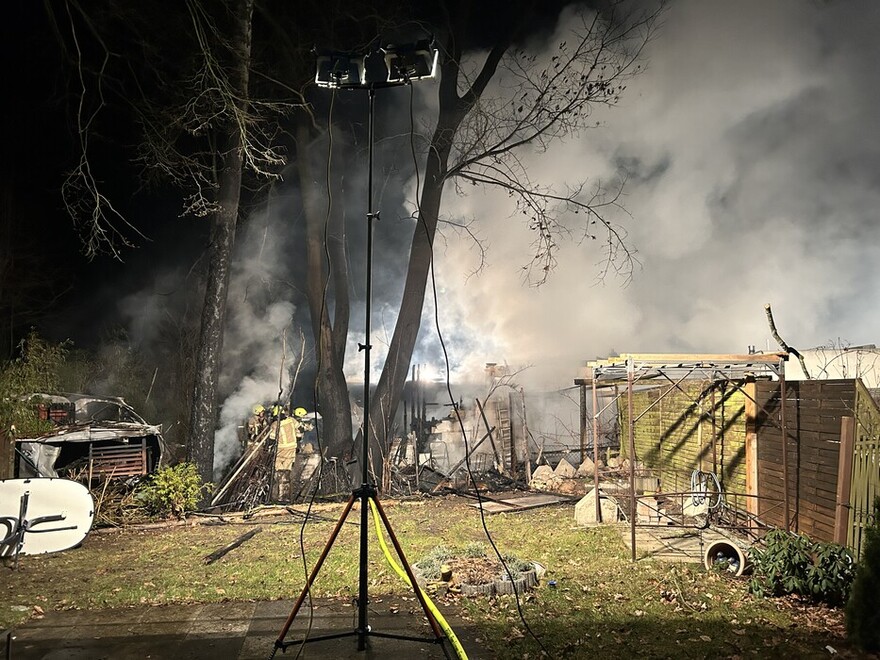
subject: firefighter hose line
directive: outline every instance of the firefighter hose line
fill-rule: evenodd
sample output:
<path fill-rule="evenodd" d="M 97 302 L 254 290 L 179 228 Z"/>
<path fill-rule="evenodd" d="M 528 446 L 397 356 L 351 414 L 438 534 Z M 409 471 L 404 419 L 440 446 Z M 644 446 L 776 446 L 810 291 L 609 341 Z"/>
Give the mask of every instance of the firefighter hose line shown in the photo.
<path fill-rule="evenodd" d="M 391 554 L 382 534 L 380 526 L 381 522 L 374 502 L 370 499 L 370 506 L 379 545 L 388 563 L 403 581 L 411 587 L 420 591 L 430 611 L 454 648 L 457 656 L 461 660 L 468 660 L 466 653 L 453 630 L 431 599 L 418 585 L 412 585 L 406 573 Z"/>

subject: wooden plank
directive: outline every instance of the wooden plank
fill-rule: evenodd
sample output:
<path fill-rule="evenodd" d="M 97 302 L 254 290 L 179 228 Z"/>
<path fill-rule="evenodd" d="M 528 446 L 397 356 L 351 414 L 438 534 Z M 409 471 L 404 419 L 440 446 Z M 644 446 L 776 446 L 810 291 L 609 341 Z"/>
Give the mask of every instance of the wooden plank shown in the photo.
<path fill-rule="evenodd" d="M 717 363 L 740 362 L 754 364 L 776 364 L 788 355 L 784 353 L 738 354 L 658 354 L 650 353 L 640 354 L 625 353 L 613 359 L 624 362 L 628 359 L 633 359 L 634 361 L 680 363 L 705 362 Z"/>
<path fill-rule="evenodd" d="M 571 498 L 560 496 L 545 494 L 537 494 L 513 498 L 495 499 L 491 501 L 482 501 L 482 507 L 485 512 L 494 513 L 525 510 L 569 501 Z M 475 503 L 470 503 L 469 506 L 480 509 L 481 503 L 477 502 Z"/>
<path fill-rule="evenodd" d="M 203 563 L 208 565 L 221 558 L 227 554 L 232 550 L 238 547 L 261 531 L 263 527 L 257 527 L 242 535 L 231 543 L 211 553 L 204 558 Z"/>

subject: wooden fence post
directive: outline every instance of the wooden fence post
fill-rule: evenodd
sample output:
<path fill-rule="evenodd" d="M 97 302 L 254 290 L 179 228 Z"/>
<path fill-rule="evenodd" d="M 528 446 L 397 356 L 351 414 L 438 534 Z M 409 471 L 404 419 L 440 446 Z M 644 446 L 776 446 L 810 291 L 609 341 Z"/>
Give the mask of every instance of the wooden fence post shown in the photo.
<path fill-rule="evenodd" d="M 834 542 L 846 546 L 849 534 L 848 526 L 852 475 L 853 451 L 855 431 L 855 421 L 853 417 L 843 416 L 841 420 L 841 425 L 836 494 L 836 503 L 834 533 Z"/>
<path fill-rule="evenodd" d="M 745 395 L 744 400 L 746 439 L 745 443 L 746 459 L 746 511 L 757 518 L 760 514 L 759 501 L 758 459 L 757 436 L 757 407 L 756 402 L 757 390 L 754 381 L 744 384 L 743 391 Z"/>

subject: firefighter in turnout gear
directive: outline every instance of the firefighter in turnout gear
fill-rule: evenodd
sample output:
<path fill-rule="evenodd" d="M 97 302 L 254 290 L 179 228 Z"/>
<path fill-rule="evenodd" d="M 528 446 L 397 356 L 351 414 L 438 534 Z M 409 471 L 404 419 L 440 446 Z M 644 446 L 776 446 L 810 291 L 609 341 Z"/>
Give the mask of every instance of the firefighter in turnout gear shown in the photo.
<path fill-rule="evenodd" d="M 277 436 L 277 445 L 275 454 L 273 488 L 272 496 L 275 501 L 289 501 L 291 496 L 290 487 L 292 472 L 299 444 L 305 432 L 310 429 L 310 425 L 303 418 L 307 413 L 305 409 L 301 407 L 295 408 L 293 416 L 288 416 L 285 410 L 280 406 L 275 405 L 272 410 L 275 414 L 272 419 L 272 434 L 273 438 Z"/>

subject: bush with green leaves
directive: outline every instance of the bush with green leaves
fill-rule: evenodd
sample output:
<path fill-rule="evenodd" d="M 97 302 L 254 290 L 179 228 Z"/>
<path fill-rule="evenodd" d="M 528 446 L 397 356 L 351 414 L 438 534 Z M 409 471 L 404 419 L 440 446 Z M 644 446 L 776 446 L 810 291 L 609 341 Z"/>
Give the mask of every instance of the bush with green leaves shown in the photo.
<path fill-rule="evenodd" d="M 753 567 L 753 575 L 749 583 L 750 591 L 759 596 L 771 596 L 775 597 L 792 594 L 833 605 L 840 605 L 846 602 L 855 572 L 854 560 L 848 550 L 839 544 L 814 542 L 807 537 L 782 530 L 772 530 L 763 539 L 763 548 L 754 547 L 749 553 L 749 560 Z"/>
<path fill-rule="evenodd" d="M 35 393 L 53 393 L 59 389 L 59 372 L 66 358 L 69 346 L 68 342 L 52 343 L 41 338 L 34 330 L 19 345 L 19 357 L 0 366 L 0 431 L 22 436 L 41 433 L 52 428 L 51 422 L 39 419 L 37 408 L 38 400 L 27 399 L 27 395 Z"/>
<path fill-rule="evenodd" d="M 880 608 L 877 603 L 880 598 L 880 496 L 874 500 L 873 523 L 866 528 L 864 545 L 861 558 L 856 570 L 856 574 L 846 609 L 846 621 L 847 633 L 854 644 L 866 651 L 880 651 Z"/>
<path fill-rule="evenodd" d="M 213 486 L 209 483 L 203 483 L 195 464 L 184 462 L 171 467 L 164 467 L 153 473 L 139 490 L 138 499 L 150 515 L 162 517 L 174 516 L 182 519 L 185 513 L 196 508 L 202 497 L 203 491 L 210 492 Z"/>

